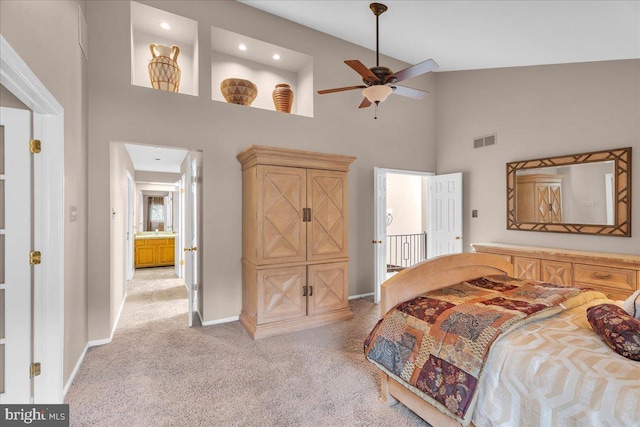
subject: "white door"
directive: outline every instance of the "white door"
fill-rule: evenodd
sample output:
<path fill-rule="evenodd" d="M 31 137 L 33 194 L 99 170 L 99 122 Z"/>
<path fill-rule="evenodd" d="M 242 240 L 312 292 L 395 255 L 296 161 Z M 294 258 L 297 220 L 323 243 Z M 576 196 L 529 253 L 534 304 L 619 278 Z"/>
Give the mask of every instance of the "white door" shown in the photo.
<path fill-rule="evenodd" d="M 462 173 L 445 174 L 429 177 L 428 213 L 427 252 L 427 258 L 432 258 L 437 256 L 462 252 L 463 237 L 462 232 Z"/>
<path fill-rule="evenodd" d="M 386 195 L 386 170 L 378 167 L 374 167 L 374 228 L 375 226 L 373 245 L 374 243 L 375 259 L 374 279 L 375 285 L 374 302 L 379 303 L 381 297 L 380 292 L 380 286 L 386 279 L 386 208 L 387 204 Z"/>
<path fill-rule="evenodd" d="M 198 281 L 198 258 L 197 254 L 198 246 L 198 241 L 197 237 L 198 233 L 197 227 L 198 189 L 197 163 L 190 152 L 187 156 L 187 162 L 188 166 L 185 176 L 186 183 L 185 192 L 186 197 L 184 238 L 185 244 L 184 248 L 185 260 L 185 280 L 188 292 L 188 325 L 192 327 L 193 323 L 194 310 L 196 303 L 196 288 Z"/>
<path fill-rule="evenodd" d="M 31 156 L 29 149 L 31 115 L 30 111 L 4 108 L 0 108 L 0 131 L 3 135 L 0 145 L 0 251 L 1 255 L 0 276 L 0 323 L 5 327 L 0 329 L 0 385 L 0 404 L 23 404 L 31 402 L 31 383 L 29 372 L 32 356 L 31 311 L 31 294 L 32 278 L 29 260 L 32 236 L 31 229 Z"/>
<path fill-rule="evenodd" d="M 181 211 L 183 204 L 180 181 L 175 181 L 175 189 L 173 198 L 175 202 L 175 206 L 174 210 L 176 213 L 173 224 L 173 228 L 175 236 L 175 252 L 174 256 L 175 262 L 174 269 L 176 276 L 180 278 L 183 277 L 182 275 L 183 253 L 181 243 L 182 228 L 181 224 L 182 218 L 182 213 Z"/>
<path fill-rule="evenodd" d="M 133 179 L 131 175 L 127 171 L 127 196 L 126 241 L 126 260 L 125 264 L 126 268 L 125 275 L 125 281 L 128 290 L 128 285 L 127 281 L 132 279 L 135 271 L 134 255 L 135 251 L 134 246 L 134 215 L 133 215 L 135 207 Z"/>

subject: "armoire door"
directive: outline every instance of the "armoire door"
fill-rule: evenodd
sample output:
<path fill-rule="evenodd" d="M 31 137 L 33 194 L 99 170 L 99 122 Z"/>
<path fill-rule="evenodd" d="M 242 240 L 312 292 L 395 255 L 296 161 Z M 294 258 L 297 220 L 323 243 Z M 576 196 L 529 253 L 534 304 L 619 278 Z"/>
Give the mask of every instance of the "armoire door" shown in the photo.
<path fill-rule="evenodd" d="M 257 170 L 257 192 L 258 196 L 257 217 L 258 238 L 257 251 L 257 258 L 258 264 L 271 264 L 289 262 L 306 261 L 307 232 L 303 222 L 303 210 L 306 206 L 306 169 L 274 166 L 258 165 Z"/>
<path fill-rule="evenodd" d="M 310 220 L 307 224 L 307 257 L 309 261 L 344 257 L 348 257 L 348 233 L 347 222 L 348 218 L 347 173 L 343 172 L 309 169 L 307 173 L 307 205 L 311 213 Z"/>
<path fill-rule="evenodd" d="M 308 306 L 307 311 L 309 315 L 314 315 L 345 308 L 348 306 L 348 262 L 339 262 L 337 263 L 317 264 L 308 266 Z"/>
<path fill-rule="evenodd" d="M 257 283 L 258 303 L 257 320 L 259 324 L 283 320 L 288 320 L 303 317 L 307 315 L 306 291 L 307 275 L 306 266 L 298 266 L 294 267 L 272 268 L 257 271 Z"/>

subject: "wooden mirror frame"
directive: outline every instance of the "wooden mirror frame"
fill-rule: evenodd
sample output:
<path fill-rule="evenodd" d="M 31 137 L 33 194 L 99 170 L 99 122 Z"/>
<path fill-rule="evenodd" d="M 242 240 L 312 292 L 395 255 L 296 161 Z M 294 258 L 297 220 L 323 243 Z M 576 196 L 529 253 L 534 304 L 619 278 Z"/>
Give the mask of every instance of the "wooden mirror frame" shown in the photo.
<path fill-rule="evenodd" d="M 511 162 L 506 164 L 507 180 L 507 230 L 538 231 L 602 235 L 625 237 L 631 237 L 631 155 L 632 151 L 631 147 L 624 148 L 531 160 Z M 615 208 L 613 225 L 599 224 L 549 223 L 516 222 L 516 199 L 515 195 L 516 173 L 519 170 L 546 167 L 562 166 L 607 161 L 614 160 Z"/>

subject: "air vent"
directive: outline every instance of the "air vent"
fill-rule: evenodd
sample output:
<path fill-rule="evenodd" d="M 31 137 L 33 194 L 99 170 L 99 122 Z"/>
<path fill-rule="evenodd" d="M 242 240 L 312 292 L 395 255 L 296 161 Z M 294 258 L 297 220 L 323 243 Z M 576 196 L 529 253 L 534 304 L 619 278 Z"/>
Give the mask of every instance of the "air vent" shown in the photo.
<path fill-rule="evenodd" d="M 480 148 L 486 146 L 496 145 L 497 141 L 497 134 L 492 134 L 490 135 L 474 138 L 473 143 L 474 150 L 476 148 Z"/>

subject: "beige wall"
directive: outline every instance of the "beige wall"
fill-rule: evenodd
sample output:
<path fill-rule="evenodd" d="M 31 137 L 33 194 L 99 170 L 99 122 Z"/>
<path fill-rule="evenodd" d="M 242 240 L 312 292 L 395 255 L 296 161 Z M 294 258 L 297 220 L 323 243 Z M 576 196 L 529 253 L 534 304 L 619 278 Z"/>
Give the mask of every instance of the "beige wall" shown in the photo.
<path fill-rule="evenodd" d="M 173 184 L 180 179 L 181 175 L 180 173 L 151 172 L 149 171 L 136 171 L 134 176 L 135 182 L 156 183 L 168 183 Z"/>
<path fill-rule="evenodd" d="M 422 230 L 422 177 L 417 175 L 405 175 L 390 173 L 387 176 L 387 209 L 393 209 L 392 215 L 393 219 L 392 223 L 387 227 L 387 235 L 412 234 L 421 233 L 427 229 Z"/>
<path fill-rule="evenodd" d="M 7 89 L 2 85 L 0 85 L 0 106 L 5 107 L 26 110 L 31 110 L 25 104 L 16 97 Z"/>
<path fill-rule="evenodd" d="M 437 131 L 437 172 L 444 173 L 460 171 L 464 173 L 464 226 L 465 250 L 469 251 L 471 242 L 498 242 L 633 254 L 640 254 L 640 222 L 638 218 L 640 194 L 640 77 L 640 60 L 600 62 L 441 73 L 436 75 Z M 633 226 L 631 238 L 517 231 L 506 231 L 506 162 L 624 147 L 633 147 Z M 498 134 L 496 146 L 473 149 L 473 137 L 494 133 Z M 471 209 L 479 209 L 479 218 L 471 218 Z"/>
<path fill-rule="evenodd" d="M 82 7 L 86 17 L 86 1 L 1 1 L 0 6 L 0 27 L 3 35 L 30 68 L 64 108 L 64 251 L 65 255 L 64 276 L 64 382 L 68 379 L 87 342 L 87 186 L 87 63 L 78 44 L 78 6 Z M 78 221 L 69 222 L 69 206 L 75 206 L 78 210 Z"/>
<path fill-rule="evenodd" d="M 203 151 L 203 246 L 202 313 L 205 321 L 239 315 L 241 305 L 241 170 L 235 156 L 251 143 L 358 156 L 350 175 L 350 295 L 371 292 L 373 279 L 373 249 L 370 244 L 373 227 L 373 166 L 431 171 L 435 168 L 434 117 L 433 96 L 421 102 L 393 95 L 381 105 L 378 120 L 373 120 L 373 109 L 357 110 L 362 96 L 356 92 L 314 97 L 314 118 L 283 114 L 271 111 L 228 104 L 211 100 L 210 63 L 210 29 L 213 25 L 314 56 L 314 90 L 359 83 L 359 77 L 342 61 L 358 57 L 370 65 L 376 56 L 370 51 L 235 2 L 167 1 L 144 3 L 199 21 L 200 70 L 199 97 L 168 93 L 131 85 L 130 71 L 129 2 L 91 1 L 88 5 L 90 51 L 102 53 L 90 62 L 90 124 L 89 177 L 90 199 L 89 285 L 90 339 L 106 338 L 112 326 L 108 312 L 111 277 L 119 278 L 124 275 L 119 271 L 110 271 L 110 263 L 103 262 L 111 253 L 105 242 L 114 243 L 110 231 L 110 207 L 107 200 L 99 195 L 109 193 L 109 167 L 104 160 L 109 157 L 109 141 L 117 141 L 198 149 Z M 411 86 L 433 91 L 433 75 L 427 75 L 410 82 Z M 402 69 L 406 65 L 383 57 L 383 62 L 393 69 Z"/>

